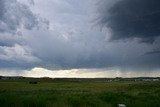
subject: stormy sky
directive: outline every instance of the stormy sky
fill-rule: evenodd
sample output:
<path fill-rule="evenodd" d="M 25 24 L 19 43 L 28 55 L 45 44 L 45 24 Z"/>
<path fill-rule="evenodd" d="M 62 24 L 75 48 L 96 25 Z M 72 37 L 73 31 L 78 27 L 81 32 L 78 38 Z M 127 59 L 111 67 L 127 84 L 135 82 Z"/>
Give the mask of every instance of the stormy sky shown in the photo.
<path fill-rule="evenodd" d="M 0 75 L 15 75 L 34 76 L 35 74 L 43 76 L 45 74 L 49 74 L 46 76 L 63 77 L 75 77 L 73 76 L 82 77 L 95 77 L 99 75 L 99 77 L 126 76 L 158 76 L 160 72 L 160 5 L 160 0 L 44 0 L 0 0 Z M 38 72 L 38 74 L 34 72 Z"/>

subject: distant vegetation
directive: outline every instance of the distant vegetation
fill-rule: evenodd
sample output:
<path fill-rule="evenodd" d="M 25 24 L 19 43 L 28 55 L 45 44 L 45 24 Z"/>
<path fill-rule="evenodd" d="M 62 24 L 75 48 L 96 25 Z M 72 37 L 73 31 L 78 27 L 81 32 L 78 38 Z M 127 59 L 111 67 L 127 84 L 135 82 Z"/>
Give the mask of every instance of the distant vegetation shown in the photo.
<path fill-rule="evenodd" d="M 0 107 L 117 107 L 117 104 L 124 104 L 128 107 L 160 107 L 160 83 L 159 78 L 140 78 L 134 79 L 136 78 L 128 79 L 117 78 L 113 79 L 59 79 L 43 78 L 39 79 L 27 78 L 22 77 L 5 79 L 1 76 L 0 85 Z M 37 82 L 36 84 L 32 84 L 31 82 Z"/>

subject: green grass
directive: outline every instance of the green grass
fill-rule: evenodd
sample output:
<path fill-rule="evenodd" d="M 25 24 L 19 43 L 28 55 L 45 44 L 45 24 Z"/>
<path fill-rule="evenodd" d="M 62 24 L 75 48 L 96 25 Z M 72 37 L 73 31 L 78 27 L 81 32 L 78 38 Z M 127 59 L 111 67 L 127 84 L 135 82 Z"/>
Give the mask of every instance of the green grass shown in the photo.
<path fill-rule="evenodd" d="M 56 80 L 39 80 L 38 84 L 29 84 L 29 80 L 25 79 L 23 80 L 13 81 L 9 81 L 1 80 L 0 83 L 0 107 L 116 107 L 118 103 L 123 103 L 127 105 L 127 107 L 160 107 L 160 82 L 139 82 L 127 81 L 113 82 L 109 82 L 101 80 L 86 80 L 82 81 Z"/>

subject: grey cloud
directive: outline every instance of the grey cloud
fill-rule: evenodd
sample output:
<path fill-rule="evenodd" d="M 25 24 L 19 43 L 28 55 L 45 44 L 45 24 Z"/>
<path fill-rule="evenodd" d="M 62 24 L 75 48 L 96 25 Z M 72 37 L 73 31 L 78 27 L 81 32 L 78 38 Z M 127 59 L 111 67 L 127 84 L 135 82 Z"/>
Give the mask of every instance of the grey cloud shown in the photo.
<path fill-rule="evenodd" d="M 28 1 L 31 5 L 35 5 L 35 4 L 34 0 L 28 0 Z"/>
<path fill-rule="evenodd" d="M 160 36 L 160 1 L 158 0 L 124 0 L 112 1 L 111 3 L 106 0 L 102 0 L 103 5 L 100 5 L 99 10 L 100 15 L 98 21 L 99 19 L 99 24 L 100 24 L 104 27 L 111 29 L 112 33 L 111 41 L 112 40 L 119 40 L 128 39 L 139 38 L 140 40 L 140 42 L 152 43 L 154 42 L 156 38 Z M 109 2 L 111 6 L 108 5 Z"/>
<path fill-rule="evenodd" d="M 15 45 L 11 47 L 1 46 L 0 47 L 1 52 L 0 55 L 0 60 L 4 60 L 11 61 L 9 60 L 14 61 L 18 61 L 16 62 L 20 61 L 21 63 L 21 61 L 32 62 L 30 63 L 34 62 L 38 62 L 39 61 L 36 57 L 32 56 L 32 52 L 31 51 L 28 47 L 19 45 L 17 44 L 15 44 Z"/>
<path fill-rule="evenodd" d="M 49 24 L 49 20 L 48 22 L 47 20 L 40 17 L 32 12 L 28 6 L 19 2 L 16 0 L 0 0 L 0 32 L 3 33 L 7 33 L 5 32 L 14 34 L 19 30 L 17 29 L 22 29 L 22 28 L 30 30 L 34 29 L 33 28 L 41 26 L 42 24 L 45 25 L 45 23 L 48 28 Z M 33 5 L 34 1 L 32 0 L 28 1 L 31 2 Z"/>
<path fill-rule="evenodd" d="M 2 15 L 4 14 L 4 4 L 2 0 L 0 0 L 0 12 L 1 16 L 0 14 L 0 19 L 2 19 Z"/>
<path fill-rule="evenodd" d="M 30 30 L 38 24 L 37 18 L 35 14 L 33 14 L 27 6 L 20 3 L 15 0 L 1 0 L 0 3 L 2 5 L 0 13 L 0 22 L 1 28 L 0 26 L 0 31 L 6 33 L 4 32 L 14 33 L 18 30 L 16 29 L 23 27 L 29 30 Z"/>
<path fill-rule="evenodd" d="M 70 38 L 67 42 L 60 33 L 61 32 L 57 33 L 54 31 L 54 36 L 53 33 L 47 33 L 46 31 L 42 32 L 40 32 L 34 31 L 36 32 L 31 32 L 32 34 L 37 36 L 33 36 L 29 44 L 32 46 L 34 55 L 36 56 L 43 61 L 43 62 L 39 64 L 39 66 L 50 69 L 65 69 L 86 68 L 100 68 L 117 67 L 125 69 L 131 68 L 136 70 L 141 69 L 145 70 L 148 68 L 152 69 L 154 68 L 158 68 L 159 62 L 158 57 L 160 56 L 140 56 L 143 54 L 151 50 L 153 46 L 149 46 L 145 44 L 138 44 L 134 41 L 130 41 L 125 43 L 121 42 L 115 43 L 106 43 L 105 38 L 105 36 L 101 35 L 100 37 L 99 34 L 94 32 L 94 34 L 89 31 L 82 35 L 78 32 L 72 35 L 77 36 L 73 38 Z"/>
<path fill-rule="evenodd" d="M 23 46 L 16 44 L 13 46 L 8 47 L 6 46 L 0 46 L 0 68 L 11 67 L 25 68 L 26 67 L 30 68 L 31 67 L 35 65 L 33 64 L 40 62 L 40 59 L 36 58 L 38 57 L 33 56 L 33 55 L 29 47 Z"/>
<path fill-rule="evenodd" d="M 41 25 L 47 25 L 44 27 L 48 27 L 49 26 L 49 22 L 48 21 L 33 13 L 28 6 L 15 0 L 0 0 L 0 68 L 7 67 L 18 67 L 22 66 L 23 67 L 28 66 L 26 67 L 32 66 L 40 61 L 37 57 L 33 55 L 32 50 L 31 48 L 27 46 L 26 40 L 23 37 L 28 35 L 23 35 L 23 30 L 33 30 L 33 28 L 40 28 Z"/>
<path fill-rule="evenodd" d="M 1 32 L 0 39 L 0 49 L 2 50 L 0 54 L 0 68 L 15 67 L 19 68 L 23 68 L 42 67 L 50 69 L 64 69 L 87 68 L 102 68 L 117 67 L 125 69 L 130 69 L 128 68 L 137 69 L 143 69 L 147 68 L 147 67 L 151 69 L 160 67 L 159 65 L 160 63 L 158 60 L 159 56 L 157 55 L 148 55 L 142 56 L 144 53 L 152 51 L 154 47 L 159 46 L 159 40 L 156 39 L 153 45 L 143 44 L 144 43 L 139 44 L 136 40 L 128 40 L 125 42 L 117 41 L 107 42 L 108 38 L 104 32 L 101 32 L 97 29 L 91 29 L 92 25 L 90 17 L 97 14 L 91 13 L 92 9 L 92 0 L 82 0 L 78 1 L 70 0 L 52 0 L 52 2 L 49 0 L 43 1 L 45 0 L 35 0 L 35 4 L 32 8 L 33 14 L 28 14 L 29 11 L 24 12 L 27 16 L 23 18 L 27 18 L 27 23 L 32 22 L 32 15 L 36 15 L 34 13 L 38 13 L 39 15 L 49 19 L 49 21 L 46 20 L 37 16 L 36 17 L 35 21 L 39 21 L 37 26 L 37 22 L 32 26 L 26 27 L 18 32 L 20 25 L 25 26 L 25 23 L 21 21 L 15 26 L 15 30 L 9 29 L 10 30 L 3 30 L 6 32 Z M 112 8 L 120 1 L 116 0 L 116 1 L 110 0 L 111 6 L 106 8 Z M 9 35 L 9 31 L 17 32 L 15 35 Z M 17 13 L 12 15 L 22 16 L 20 11 Z M 22 32 L 22 36 L 18 36 L 17 33 L 21 35 Z M 50 30 L 47 26 L 51 26 Z M 34 27 L 38 27 L 38 29 L 34 29 Z M 17 51 L 18 47 L 21 51 Z M 7 29 L 8 25 L 5 23 Z M 102 10 L 105 12 L 105 9 Z M 101 4 L 104 5 L 104 3 Z"/>

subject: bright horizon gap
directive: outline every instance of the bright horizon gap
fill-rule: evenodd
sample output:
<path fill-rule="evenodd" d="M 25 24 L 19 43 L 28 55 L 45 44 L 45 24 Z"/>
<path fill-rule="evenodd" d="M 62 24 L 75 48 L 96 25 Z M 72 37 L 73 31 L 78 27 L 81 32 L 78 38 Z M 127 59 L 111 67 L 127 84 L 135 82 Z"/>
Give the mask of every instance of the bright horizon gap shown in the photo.
<path fill-rule="evenodd" d="M 15 70 L 0 70 L 0 75 L 3 76 L 17 76 L 30 77 L 39 78 L 43 77 L 58 78 L 109 78 L 122 77 L 126 78 L 137 77 L 160 77 L 159 70 L 151 71 L 151 72 L 139 71 L 141 72 L 133 71 L 123 71 L 116 69 L 84 69 L 78 69 L 62 70 L 49 70 L 44 68 L 36 67 L 30 70 L 23 70 L 19 71 Z"/>

